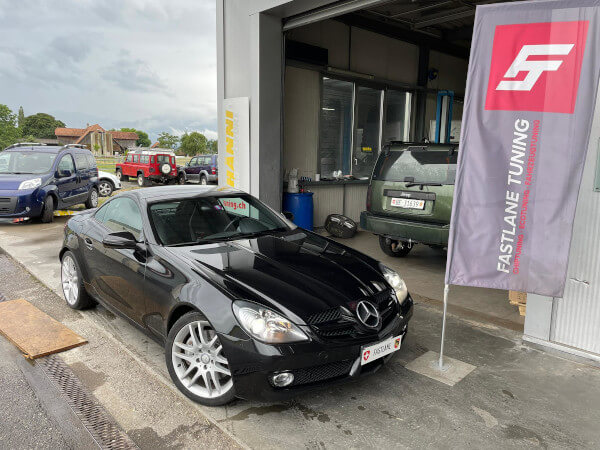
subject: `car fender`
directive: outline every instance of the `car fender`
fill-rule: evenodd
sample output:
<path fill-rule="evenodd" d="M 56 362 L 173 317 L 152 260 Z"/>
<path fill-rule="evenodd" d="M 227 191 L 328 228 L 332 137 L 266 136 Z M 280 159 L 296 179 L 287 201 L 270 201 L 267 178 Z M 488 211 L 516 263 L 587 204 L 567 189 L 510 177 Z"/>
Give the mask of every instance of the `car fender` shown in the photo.
<path fill-rule="evenodd" d="M 199 176 L 200 178 L 203 174 L 207 179 L 209 178 L 209 174 L 208 171 L 203 169 L 199 172 Z"/>
<path fill-rule="evenodd" d="M 58 207 L 59 196 L 58 192 L 58 188 L 54 184 L 49 184 L 39 189 L 37 196 L 37 200 L 42 203 L 45 204 L 47 196 L 51 194 L 54 198 L 55 208 Z"/>

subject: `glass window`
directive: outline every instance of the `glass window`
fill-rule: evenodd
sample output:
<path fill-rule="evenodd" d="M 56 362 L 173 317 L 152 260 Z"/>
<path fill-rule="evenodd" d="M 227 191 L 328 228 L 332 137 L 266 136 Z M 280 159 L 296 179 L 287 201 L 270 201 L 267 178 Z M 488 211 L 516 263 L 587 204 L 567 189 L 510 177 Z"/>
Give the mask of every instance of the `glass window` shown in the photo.
<path fill-rule="evenodd" d="M 385 92 L 385 112 L 383 128 L 383 144 L 393 141 L 403 141 L 405 142 L 409 140 L 410 126 L 410 103 L 411 97 L 410 93 L 406 92 L 391 90 Z"/>
<path fill-rule="evenodd" d="M 373 179 L 384 181 L 449 184 L 450 186 L 455 182 L 457 159 L 457 150 L 451 153 L 449 148 L 439 149 L 429 149 L 423 150 L 420 146 L 413 150 L 409 146 L 408 149 L 397 150 L 391 149 L 389 152 L 381 154 L 377 162 L 373 175 Z"/>
<path fill-rule="evenodd" d="M 141 163 L 144 164 L 149 164 L 149 157 L 148 155 L 144 155 L 142 156 L 141 157 Z"/>
<path fill-rule="evenodd" d="M 138 163 L 139 161 L 140 156 L 138 155 L 133 155 L 133 161 L 134 163 Z"/>
<path fill-rule="evenodd" d="M 171 159 L 169 155 L 157 155 L 157 162 L 160 163 L 170 163 Z"/>
<path fill-rule="evenodd" d="M 67 170 L 73 173 L 75 172 L 75 168 L 74 164 L 73 159 L 70 155 L 66 155 L 64 156 L 63 156 L 59 163 L 58 168 L 59 171 L 67 171 Z"/>
<path fill-rule="evenodd" d="M 318 163 L 319 171 L 322 177 L 331 177 L 334 171 L 341 170 L 345 174 L 350 174 L 350 167 L 349 163 L 351 151 L 353 110 L 353 83 L 324 77 L 322 81 L 322 92 L 320 118 L 319 149 L 319 159 Z"/>
<path fill-rule="evenodd" d="M 85 170 L 89 169 L 89 166 L 88 161 L 85 154 L 75 154 L 75 163 L 78 170 Z"/>
<path fill-rule="evenodd" d="M 358 85 L 356 95 L 356 122 L 354 138 L 352 164 L 352 174 L 357 178 L 370 176 L 378 155 L 380 148 L 380 133 L 382 108 L 381 110 L 382 90 L 359 86 Z"/>
<path fill-rule="evenodd" d="M 97 217 L 107 228 L 113 232 L 120 232 L 127 231 L 132 233 L 139 242 L 142 234 L 142 219 L 140 211 L 136 203 L 131 198 L 119 198 L 112 201 L 107 205 L 106 210 L 101 218 Z"/>
<path fill-rule="evenodd" d="M 38 174 L 46 173 L 51 171 L 56 155 L 51 153 L 26 151 L 4 151 L 0 157 L 0 173 Z"/>
<path fill-rule="evenodd" d="M 192 158 L 189 164 L 190 166 L 194 166 L 197 165 L 197 158 Z"/>
<path fill-rule="evenodd" d="M 126 162 L 132 162 L 133 160 L 133 155 L 127 155 L 126 160 Z"/>
<path fill-rule="evenodd" d="M 87 154 L 86 157 L 88 161 L 88 164 L 89 168 L 95 169 L 97 167 L 96 162 L 96 161 L 93 155 L 89 154 Z"/>
<path fill-rule="evenodd" d="M 165 245 L 190 245 L 225 240 L 246 238 L 263 234 L 273 231 L 288 230 L 286 224 L 268 208 L 252 196 L 238 196 L 236 197 L 201 197 L 157 203 L 150 206 L 150 216 L 159 239 Z"/>

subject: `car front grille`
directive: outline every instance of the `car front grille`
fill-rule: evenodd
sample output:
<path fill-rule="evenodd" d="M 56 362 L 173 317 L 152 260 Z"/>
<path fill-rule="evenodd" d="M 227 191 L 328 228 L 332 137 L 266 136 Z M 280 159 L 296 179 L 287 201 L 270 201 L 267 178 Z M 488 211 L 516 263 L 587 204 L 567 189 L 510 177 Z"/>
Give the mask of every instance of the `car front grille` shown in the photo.
<path fill-rule="evenodd" d="M 15 210 L 16 206 L 17 201 L 16 203 L 17 198 L 15 197 L 0 197 L 0 214 L 13 214 Z"/>
<path fill-rule="evenodd" d="M 319 337 L 326 339 L 347 341 L 370 336 L 377 333 L 389 325 L 397 311 L 397 304 L 393 295 L 389 289 L 385 289 L 370 297 L 357 300 L 353 302 L 349 302 L 346 307 L 337 307 L 326 310 L 313 315 L 308 318 L 307 323 Z M 381 318 L 380 326 L 374 329 L 370 329 L 363 326 L 359 321 L 356 316 L 355 310 L 356 306 L 362 300 L 366 300 L 372 303 L 377 309 Z"/>

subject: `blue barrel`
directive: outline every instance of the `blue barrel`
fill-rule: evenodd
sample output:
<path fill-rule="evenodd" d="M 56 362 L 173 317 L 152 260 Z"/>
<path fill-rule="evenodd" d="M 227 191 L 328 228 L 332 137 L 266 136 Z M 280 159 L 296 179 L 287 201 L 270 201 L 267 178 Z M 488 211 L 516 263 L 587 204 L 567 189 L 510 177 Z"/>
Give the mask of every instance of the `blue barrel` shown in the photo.
<path fill-rule="evenodd" d="M 294 216 L 293 222 L 298 226 L 313 231 L 313 192 L 306 192 L 304 193 L 283 193 L 283 211 L 291 212 Z"/>

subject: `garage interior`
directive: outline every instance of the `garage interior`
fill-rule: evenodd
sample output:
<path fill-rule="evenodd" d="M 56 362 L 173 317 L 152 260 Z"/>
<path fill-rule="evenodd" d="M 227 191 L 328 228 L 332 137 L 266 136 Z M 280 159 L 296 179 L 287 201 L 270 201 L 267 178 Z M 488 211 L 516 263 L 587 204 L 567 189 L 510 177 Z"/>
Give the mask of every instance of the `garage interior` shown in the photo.
<path fill-rule="evenodd" d="M 358 222 L 365 203 L 370 176 L 377 156 L 387 141 L 431 142 L 458 142 L 459 138 L 470 47 L 476 5 L 497 2 L 487 1 L 394 1 L 339 2 L 284 20 L 283 141 L 282 168 L 284 180 L 291 169 L 298 169 L 299 187 L 314 194 L 314 226 L 319 232 L 329 214 L 343 214 Z M 418 244 L 406 258 L 392 258 L 380 250 L 376 236 L 360 230 L 353 239 L 339 240 L 380 260 L 401 273 L 417 300 L 437 306 L 442 305 L 446 253 Z M 524 319 L 516 306 L 509 304 L 507 291 L 452 286 L 450 297 L 450 313 L 519 331 L 523 330 Z M 333 173 L 340 171 L 345 177 L 341 180 L 333 180 Z"/>

